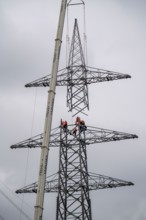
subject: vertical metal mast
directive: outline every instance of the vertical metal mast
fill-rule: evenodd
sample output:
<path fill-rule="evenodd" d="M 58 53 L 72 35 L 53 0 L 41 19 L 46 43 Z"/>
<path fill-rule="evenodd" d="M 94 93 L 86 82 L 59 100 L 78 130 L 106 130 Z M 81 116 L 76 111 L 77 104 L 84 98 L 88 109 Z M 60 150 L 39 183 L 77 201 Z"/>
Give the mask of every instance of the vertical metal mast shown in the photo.
<path fill-rule="evenodd" d="M 46 113 L 44 129 L 44 136 L 41 149 L 40 165 L 38 183 L 38 187 L 36 201 L 35 211 L 34 216 L 34 220 L 42 220 L 43 209 L 44 197 L 44 192 L 46 177 L 48 159 L 49 145 L 50 136 L 52 120 L 54 103 L 56 86 L 57 73 L 58 69 L 60 55 L 60 51 L 61 47 L 63 30 L 65 15 L 67 4 L 67 0 L 62 0 L 58 25 L 57 35 L 56 39 L 53 62 L 52 67 L 50 89 L 48 93 L 48 97 Z"/>

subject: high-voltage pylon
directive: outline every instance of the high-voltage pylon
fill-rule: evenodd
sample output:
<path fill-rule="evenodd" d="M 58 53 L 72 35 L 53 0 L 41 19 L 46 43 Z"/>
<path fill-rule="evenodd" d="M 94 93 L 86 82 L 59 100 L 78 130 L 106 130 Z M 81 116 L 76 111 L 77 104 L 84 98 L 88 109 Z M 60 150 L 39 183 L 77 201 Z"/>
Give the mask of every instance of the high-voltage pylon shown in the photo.
<path fill-rule="evenodd" d="M 97 174 L 88 171 L 87 150 L 88 145 L 93 144 L 128 139 L 137 138 L 137 135 L 129 134 L 121 132 L 92 127 L 84 124 L 85 123 L 78 118 L 77 123 L 70 125 L 65 125 L 61 122 L 60 126 L 52 130 L 48 143 L 48 147 L 59 147 L 60 154 L 59 155 L 59 169 L 58 173 L 46 179 L 44 187 L 44 192 L 58 192 L 57 200 L 56 215 L 56 220 L 92 220 L 90 194 L 88 193 L 92 190 L 109 188 L 134 185 L 132 184 L 134 183 Z M 70 112 L 74 110 L 74 115 L 81 113 L 85 114 L 84 110 L 89 108 L 88 88 L 88 84 L 99 82 L 115 80 L 119 79 L 130 78 L 130 75 L 104 70 L 95 68 L 87 67 L 85 63 L 78 26 L 76 18 L 75 21 L 69 57 L 68 66 L 58 72 L 56 84 L 58 86 L 67 86 L 67 103 Z M 11 146 L 12 149 L 23 148 L 35 148 L 37 147 L 44 148 L 43 142 L 45 133 L 43 133 Z M 16 191 L 16 193 L 38 193 L 40 191 L 39 182 L 36 182 Z M 47 76 L 26 85 L 26 87 L 33 87 L 50 86 L 51 76 Z M 42 219 L 41 215 L 40 219 Z"/>
<path fill-rule="evenodd" d="M 69 57 L 68 64 L 68 66 L 58 72 L 56 85 L 59 86 L 66 86 L 67 88 L 67 105 L 69 109 L 69 111 L 75 111 L 74 116 L 80 113 L 86 114 L 85 111 L 86 109 L 90 109 L 89 108 L 88 85 L 92 83 L 104 82 L 109 81 L 128 78 L 131 78 L 131 76 L 127 74 L 124 74 L 106 70 L 95 68 L 90 67 L 86 66 L 82 47 L 77 20 L 76 18 L 75 21 L 72 39 Z M 51 76 L 46 76 L 25 85 L 25 87 L 43 87 L 50 86 L 50 84 Z"/>
<path fill-rule="evenodd" d="M 90 198 L 89 191 L 116 187 L 129 186 L 134 184 L 131 182 L 125 181 L 118 179 L 97 174 L 88 172 L 87 157 L 87 152 L 86 147 L 92 144 L 108 142 L 120 140 L 137 138 L 137 135 L 130 134 L 121 132 L 87 126 L 88 125 L 83 126 L 74 124 L 65 128 L 61 125 L 57 128 L 53 129 L 51 133 L 51 140 L 49 144 L 50 147 L 59 147 L 60 151 L 59 158 L 59 170 L 57 174 L 52 175 L 46 179 L 45 188 L 45 193 L 52 192 L 58 192 L 57 200 L 56 215 L 56 220 L 65 220 L 72 219 L 91 220 L 91 203 Z M 40 134 L 19 143 L 11 146 L 12 149 L 23 148 L 36 148 L 41 147 L 42 144 L 43 134 Z M 16 191 L 16 193 L 37 193 L 38 187 L 38 183 L 36 182 Z"/>

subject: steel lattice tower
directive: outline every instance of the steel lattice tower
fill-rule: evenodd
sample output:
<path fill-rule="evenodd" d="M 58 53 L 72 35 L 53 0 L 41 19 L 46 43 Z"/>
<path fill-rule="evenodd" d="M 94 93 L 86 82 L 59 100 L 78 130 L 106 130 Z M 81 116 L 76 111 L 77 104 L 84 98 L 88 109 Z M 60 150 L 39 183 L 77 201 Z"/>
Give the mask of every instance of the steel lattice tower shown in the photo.
<path fill-rule="evenodd" d="M 45 190 L 46 193 L 54 192 L 58 193 L 57 199 L 56 216 L 56 220 L 81 219 L 85 219 L 92 220 L 91 209 L 91 203 L 90 198 L 89 191 L 110 188 L 126 186 L 131 186 L 134 184 L 131 182 L 125 181 L 118 179 L 97 174 L 88 172 L 87 158 L 87 154 L 86 147 L 92 144 L 123 140 L 137 138 L 137 135 L 134 135 L 121 132 L 87 126 L 86 125 L 87 129 L 80 130 L 80 124 L 76 125 L 77 130 L 76 137 L 73 133 L 75 126 L 74 124 L 68 126 L 67 130 L 64 130 L 62 126 L 60 126 L 52 130 L 51 138 L 50 147 L 59 147 L 60 151 L 59 160 L 59 172 L 50 176 L 46 179 Z M 43 134 L 40 134 L 19 143 L 11 146 L 12 149 L 23 148 L 34 148 L 38 147 L 41 148 L 43 138 Z M 36 193 L 38 188 L 38 182 L 36 182 L 16 191 L 16 193 Z"/>
<path fill-rule="evenodd" d="M 93 144 L 128 139 L 137 138 L 137 135 L 129 134 L 121 132 L 98 128 L 92 127 L 87 125 L 82 127 L 80 120 L 79 120 L 78 124 L 71 124 L 66 128 L 63 127 L 61 122 L 60 126 L 52 130 L 50 142 L 48 143 L 50 147 L 59 147 L 60 154 L 59 155 L 59 170 L 57 173 L 46 179 L 45 188 L 45 192 L 57 192 L 56 220 L 69 220 L 73 219 L 86 220 L 92 220 L 91 209 L 90 191 L 93 190 L 117 187 L 134 185 L 132 184 L 134 183 L 126 181 L 89 172 L 88 170 L 87 157 L 87 145 Z M 69 111 L 75 111 L 74 115 L 81 113 L 86 114 L 84 111 L 89 108 L 88 85 L 92 83 L 115 80 L 119 79 L 130 78 L 130 75 L 95 68 L 87 67 L 85 63 L 82 47 L 77 20 L 75 19 L 72 41 L 70 50 L 68 66 L 58 72 L 57 81 L 56 86 L 67 86 L 67 104 L 69 108 Z M 40 134 L 19 143 L 11 146 L 12 149 L 17 148 L 30 148 L 41 147 L 44 134 Z M 50 84 L 50 77 L 46 76 L 38 80 L 36 80 L 26 85 L 26 87 L 49 86 Z M 23 188 L 16 191 L 16 193 L 36 193 L 38 189 L 38 181 Z M 76 129 L 76 133 L 73 133 L 74 129 Z"/>
<path fill-rule="evenodd" d="M 86 66 L 84 57 L 83 52 L 79 30 L 77 20 L 76 18 L 75 21 L 70 52 L 69 57 L 68 66 L 58 72 L 56 85 L 59 86 L 66 86 L 67 88 L 67 105 L 69 109 L 69 111 L 75 111 L 74 116 L 80 113 L 86 114 L 84 110 L 89 109 L 88 84 L 89 85 L 93 83 L 106 82 L 115 80 L 131 78 L 131 76 L 127 74 L 119 73 L 112 71 L 95 68 Z M 30 87 L 43 87 L 50 86 L 51 75 L 47 76 L 41 78 L 25 85 L 25 87 L 29 88 Z"/>
<path fill-rule="evenodd" d="M 75 20 L 73 35 L 70 52 L 69 56 L 68 69 L 68 82 L 69 82 L 67 86 L 67 106 L 69 107 L 69 111 L 72 111 L 73 109 L 77 112 L 76 113 L 75 115 L 80 112 L 83 112 L 85 108 L 88 108 L 89 111 L 88 93 L 88 89 L 86 81 L 87 81 L 87 71 L 84 58 L 81 42 L 79 31 L 77 23 L 77 20 Z M 75 84 L 71 83 L 74 81 L 72 80 L 76 80 Z"/>
<path fill-rule="evenodd" d="M 59 186 L 61 186 L 58 191 L 57 204 L 57 215 L 56 220 L 65 219 L 91 219 L 91 206 L 89 192 L 88 173 L 87 158 L 87 154 L 85 140 L 85 131 L 79 132 L 77 136 L 72 139 L 72 143 L 70 143 L 68 131 L 64 131 L 62 127 L 60 133 L 61 137 L 60 138 L 61 142 L 60 146 L 59 169 Z M 78 128 L 80 131 L 79 125 Z M 65 189 L 64 191 L 61 189 Z"/>

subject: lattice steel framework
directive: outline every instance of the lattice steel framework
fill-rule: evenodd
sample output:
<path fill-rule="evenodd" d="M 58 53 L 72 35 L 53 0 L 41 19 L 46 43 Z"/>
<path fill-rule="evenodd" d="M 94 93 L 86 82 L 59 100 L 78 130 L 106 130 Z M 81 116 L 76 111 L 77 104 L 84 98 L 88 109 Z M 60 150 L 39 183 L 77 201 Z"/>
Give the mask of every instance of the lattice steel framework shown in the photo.
<path fill-rule="evenodd" d="M 59 86 L 67 86 L 67 105 L 69 109 L 72 113 L 73 109 L 75 113 L 72 115 L 74 116 L 80 113 L 86 114 L 85 111 L 87 108 L 89 111 L 88 84 L 94 83 L 110 81 L 114 80 L 131 78 L 131 76 L 127 74 L 119 73 L 111 71 L 95 68 L 86 66 L 82 47 L 77 20 L 76 18 L 75 21 L 72 39 L 70 50 L 69 58 L 67 67 L 59 71 L 58 73 L 56 85 Z M 46 76 L 25 85 L 27 87 L 43 87 L 50 86 L 50 84 L 51 76 Z"/>
<path fill-rule="evenodd" d="M 59 185 L 62 188 L 59 188 L 57 200 L 57 215 L 56 220 L 67 219 L 91 219 L 91 205 L 90 201 L 89 192 L 88 175 L 85 175 L 88 173 L 87 162 L 87 158 L 86 145 L 84 144 L 85 136 L 85 132 L 79 132 L 77 138 L 73 138 L 74 143 L 70 144 L 68 138 L 68 133 L 61 128 L 60 137 L 61 142 L 60 149 L 59 173 Z"/>
<path fill-rule="evenodd" d="M 76 84 L 69 83 L 67 86 L 67 107 L 68 105 L 70 111 L 72 111 L 74 109 L 77 113 L 82 112 L 82 114 L 85 108 L 89 109 L 88 92 L 88 88 L 86 83 L 81 83 L 81 79 L 87 79 L 87 74 L 84 57 L 82 48 L 81 43 L 78 26 L 77 24 L 77 20 L 75 20 L 75 22 L 71 47 L 69 58 L 68 67 L 68 81 L 72 82 L 75 78 L 76 80 Z"/>
<path fill-rule="evenodd" d="M 105 189 L 112 188 L 127 186 L 132 186 L 135 185 L 131 182 L 126 181 L 115 178 L 110 177 L 102 175 L 89 172 L 86 174 L 88 177 L 88 179 L 89 191 Z M 58 192 L 59 189 L 63 191 L 65 190 L 57 183 L 59 182 L 58 173 L 56 173 L 52 175 L 47 177 L 46 179 L 45 192 L 48 193 L 54 193 Z M 15 191 L 19 194 L 24 193 L 37 193 L 38 187 L 38 182 L 35 182 L 31 184 Z M 72 185 L 68 185 L 69 189 L 72 189 Z"/>
<path fill-rule="evenodd" d="M 71 220 L 75 219 L 84 220 L 92 220 L 91 209 L 91 204 L 89 191 L 93 190 L 133 185 L 133 183 L 114 178 L 88 172 L 87 157 L 87 151 L 86 147 L 91 144 L 107 142 L 135 138 L 139 137 L 136 135 L 88 126 L 82 126 L 79 120 L 78 124 L 70 125 L 65 129 L 62 125 L 52 130 L 49 145 L 49 147 L 59 147 L 60 152 L 59 161 L 59 172 L 55 175 L 51 176 L 52 179 L 48 178 L 46 179 L 45 188 L 45 192 L 57 192 L 58 194 L 57 199 L 56 220 Z M 81 113 L 85 114 L 84 110 L 89 109 L 88 88 L 88 84 L 107 81 L 130 78 L 130 75 L 95 68 L 87 67 L 85 63 L 81 42 L 77 21 L 76 19 L 75 21 L 72 40 L 69 57 L 68 65 L 69 66 L 59 71 L 56 84 L 58 86 L 67 86 L 67 106 L 69 107 L 69 111 L 75 111 L 74 115 Z M 23 148 L 34 148 L 41 147 L 44 134 L 40 134 L 11 146 L 12 149 Z M 26 85 L 26 87 L 33 87 L 50 86 L 50 76 L 47 76 Z M 16 193 L 37 193 L 38 187 L 38 183 L 36 182 L 16 191 Z M 68 2 L 72 5 L 72 0 Z M 77 131 L 74 133 L 74 128 Z M 84 3 L 82 0 L 80 3 Z"/>
<path fill-rule="evenodd" d="M 67 129 L 65 129 L 61 126 L 58 127 L 52 130 L 51 137 L 50 147 L 60 147 L 59 164 L 59 170 L 57 174 L 53 175 L 46 180 L 45 192 L 58 192 L 57 200 L 56 215 L 56 220 L 67 220 L 71 219 L 90 220 L 92 219 L 91 210 L 91 203 L 89 193 L 89 191 L 94 190 L 133 185 L 132 182 L 125 181 L 101 175 L 88 172 L 87 157 L 87 153 L 86 146 L 91 144 L 107 142 L 120 140 L 137 138 L 137 135 L 129 134 L 121 132 L 98 128 L 88 126 L 84 127 L 81 127 L 80 124 L 76 125 L 72 124 L 74 125 L 69 125 Z M 12 149 L 21 148 L 34 148 L 41 147 L 42 144 L 43 134 L 41 134 L 34 137 L 21 142 L 17 144 L 11 146 Z M 16 193 L 36 193 L 38 188 L 38 184 L 37 182 L 16 191 Z M 73 133 L 74 129 L 78 129 L 76 135 Z"/>
<path fill-rule="evenodd" d="M 84 140 L 85 144 L 87 145 L 103 143 L 107 142 L 124 140 L 129 139 L 133 139 L 138 138 L 138 136 L 134 134 L 130 134 L 122 132 L 111 130 L 101 128 L 93 127 L 86 125 L 87 129 L 85 132 L 84 130 L 86 138 Z M 10 149 L 16 149 L 23 148 L 21 149 L 28 148 L 41 148 L 42 144 L 43 137 L 43 133 L 41 134 L 40 134 L 25 140 L 13 145 L 11 145 Z M 52 129 L 51 134 L 51 140 L 49 144 L 50 147 L 60 147 L 61 140 L 60 139 L 60 127 L 56 127 L 58 128 Z M 78 142 L 74 142 L 74 136 L 70 135 L 69 134 L 68 139 L 69 143 L 72 145 L 78 146 Z M 73 124 L 68 126 L 71 131 L 72 131 L 75 125 Z"/>

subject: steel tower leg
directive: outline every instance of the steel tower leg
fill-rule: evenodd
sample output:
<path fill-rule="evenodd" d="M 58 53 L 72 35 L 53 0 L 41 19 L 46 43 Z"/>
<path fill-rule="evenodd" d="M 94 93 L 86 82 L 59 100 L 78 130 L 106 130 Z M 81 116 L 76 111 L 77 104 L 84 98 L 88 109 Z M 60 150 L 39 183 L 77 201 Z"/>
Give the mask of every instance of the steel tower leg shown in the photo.
<path fill-rule="evenodd" d="M 85 140 L 85 131 L 80 130 L 80 125 L 78 125 L 77 135 L 71 139 L 69 138 L 70 134 L 69 130 L 64 130 L 61 126 L 60 131 L 60 145 L 59 168 L 59 187 L 57 201 L 57 212 L 56 220 L 65 220 L 74 219 L 87 220 L 91 220 L 91 208 L 89 192 L 88 176 L 87 157 L 86 147 Z"/>

